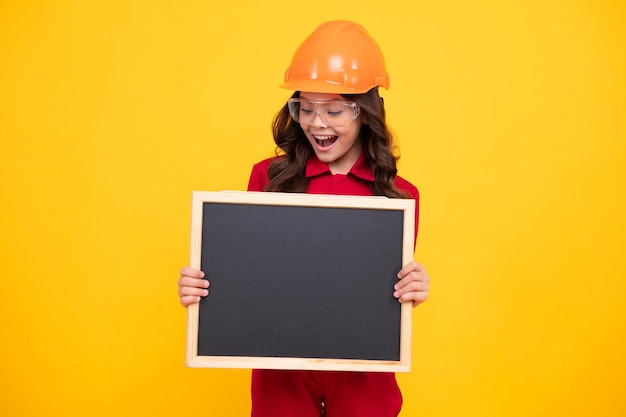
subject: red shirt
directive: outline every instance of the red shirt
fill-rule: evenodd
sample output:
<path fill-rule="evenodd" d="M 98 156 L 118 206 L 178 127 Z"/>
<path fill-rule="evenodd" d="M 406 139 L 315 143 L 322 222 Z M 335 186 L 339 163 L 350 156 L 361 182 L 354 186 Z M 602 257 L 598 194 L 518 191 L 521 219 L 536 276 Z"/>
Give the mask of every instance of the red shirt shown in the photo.
<path fill-rule="evenodd" d="M 337 415 L 358 415 L 362 416 L 397 415 L 401 407 L 402 397 L 393 373 L 377 372 L 324 372 L 304 371 L 252 370 L 252 416 L 286 417 L 295 415 L 293 410 L 299 410 L 296 415 L 320 415 L 321 404 L 315 402 L 315 398 L 323 399 L 332 406 Z M 314 155 L 308 159 L 305 176 L 310 179 L 307 193 L 320 194 L 353 195 L 369 196 L 373 195 L 374 176 L 372 170 L 365 162 L 365 158 L 362 153 L 347 175 L 332 174 L 327 164 L 323 163 Z M 258 163 L 253 167 L 248 186 L 248 191 L 264 191 L 269 182 L 267 174 L 268 167 L 277 158 L 269 158 Z M 402 178 L 397 176 L 394 183 L 397 188 L 408 192 L 416 202 L 415 223 L 415 236 L 417 236 L 419 205 L 419 196 L 417 188 Z M 303 410 L 311 412 L 306 414 Z"/>
<path fill-rule="evenodd" d="M 374 175 L 372 169 L 365 163 L 365 157 L 362 153 L 348 174 L 332 174 L 327 164 L 322 162 L 314 155 L 307 161 L 305 176 L 310 179 L 307 193 L 316 194 L 326 194 L 370 196 L 374 195 L 373 191 Z M 261 161 L 253 166 L 248 186 L 248 191 L 264 191 L 269 181 L 267 174 L 268 167 L 278 156 Z M 396 176 L 394 185 L 400 190 L 407 191 L 416 202 L 415 221 L 415 236 L 417 236 L 419 212 L 419 193 L 415 186 L 403 178 Z"/>

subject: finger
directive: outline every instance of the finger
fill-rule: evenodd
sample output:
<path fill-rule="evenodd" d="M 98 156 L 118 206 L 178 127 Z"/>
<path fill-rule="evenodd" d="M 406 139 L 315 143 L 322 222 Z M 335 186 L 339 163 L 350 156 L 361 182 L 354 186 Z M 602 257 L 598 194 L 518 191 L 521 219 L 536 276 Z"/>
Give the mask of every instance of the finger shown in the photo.
<path fill-rule="evenodd" d="M 429 282 L 425 281 L 413 281 L 409 282 L 399 290 L 401 294 L 402 294 L 415 291 L 428 291 L 429 289 Z"/>
<path fill-rule="evenodd" d="M 188 276 L 194 278 L 204 278 L 205 274 L 201 271 L 190 267 L 188 266 L 184 266 L 186 267 L 181 268 L 180 274 L 181 278 L 183 276 Z"/>
<path fill-rule="evenodd" d="M 411 261 L 406 265 L 398 272 L 397 276 L 399 279 L 403 279 L 404 277 L 412 272 L 422 273 L 426 273 L 425 267 L 421 264 L 414 261 Z"/>
<path fill-rule="evenodd" d="M 406 294 L 405 294 L 398 299 L 399 303 L 411 302 L 413 303 L 413 307 L 414 307 L 424 302 L 428 299 L 428 292 L 411 292 Z"/>
<path fill-rule="evenodd" d="M 199 302 L 201 299 L 201 297 L 195 296 L 185 296 L 180 298 L 180 302 L 184 307 L 188 307 L 191 304 Z"/>
<path fill-rule="evenodd" d="M 427 285 L 430 283 L 429 276 L 424 273 L 413 271 L 407 275 L 399 281 L 394 285 L 394 290 L 401 290 L 415 282 L 419 283 L 423 283 Z"/>
<path fill-rule="evenodd" d="M 178 280 L 177 284 L 179 288 L 187 287 L 202 288 L 207 288 L 210 286 L 210 282 L 208 280 L 204 279 L 200 279 L 188 277 L 182 277 Z"/>
<path fill-rule="evenodd" d="M 208 289 L 193 287 L 184 286 L 179 288 L 178 293 L 180 297 L 187 296 L 197 296 L 202 297 L 207 296 L 209 293 Z"/>
<path fill-rule="evenodd" d="M 429 283 L 422 281 L 411 281 L 404 286 L 395 290 L 394 293 L 394 297 L 398 298 L 402 298 L 403 295 L 408 294 L 414 292 L 429 292 Z"/>

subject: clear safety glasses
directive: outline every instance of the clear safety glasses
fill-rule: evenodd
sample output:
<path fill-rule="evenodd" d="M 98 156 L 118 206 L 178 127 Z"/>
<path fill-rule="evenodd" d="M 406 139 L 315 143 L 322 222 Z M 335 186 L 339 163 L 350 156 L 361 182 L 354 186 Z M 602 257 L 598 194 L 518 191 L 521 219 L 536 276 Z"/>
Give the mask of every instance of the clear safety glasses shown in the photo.
<path fill-rule="evenodd" d="M 329 127 L 342 127 L 348 125 L 357 118 L 360 112 L 360 106 L 353 102 L 337 100 L 329 101 L 311 101 L 300 98 L 293 98 L 288 100 L 288 106 L 291 117 L 298 123 L 309 125 L 313 124 L 318 115 L 323 124 Z"/>

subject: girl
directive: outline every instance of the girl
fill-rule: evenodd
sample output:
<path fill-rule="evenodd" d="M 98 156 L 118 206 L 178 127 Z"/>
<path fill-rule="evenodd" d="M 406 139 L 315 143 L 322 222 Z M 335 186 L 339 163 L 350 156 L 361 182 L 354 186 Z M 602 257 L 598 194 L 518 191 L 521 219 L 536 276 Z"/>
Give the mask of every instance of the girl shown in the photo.
<path fill-rule="evenodd" d="M 388 88 L 389 82 L 381 50 L 364 28 L 353 22 L 333 21 L 320 25 L 298 48 L 286 73 L 283 87 L 295 91 L 273 120 L 274 140 L 282 155 L 259 162 L 253 167 L 248 187 L 248 191 L 270 191 L 357 195 L 381 195 L 393 198 L 414 198 L 418 204 L 418 191 L 412 184 L 398 176 L 391 135 L 386 125 L 383 101 L 378 92 L 380 86 Z M 252 417 L 391 417 L 399 414 L 403 400 L 393 373 L 261 370 L 252 370 Z M 414 307 L 428 299 L 429 279 L 423 266 L 411 261 L 398 272 L 398 282 L 390 292 L 401 302 L 412 302 Z M 180 302 L 185 307 L 208 295 L 209 282 L 201 271 L 183 267 L 178 282 Z M 418 210 L 416 209 L 416 234 Z"/>

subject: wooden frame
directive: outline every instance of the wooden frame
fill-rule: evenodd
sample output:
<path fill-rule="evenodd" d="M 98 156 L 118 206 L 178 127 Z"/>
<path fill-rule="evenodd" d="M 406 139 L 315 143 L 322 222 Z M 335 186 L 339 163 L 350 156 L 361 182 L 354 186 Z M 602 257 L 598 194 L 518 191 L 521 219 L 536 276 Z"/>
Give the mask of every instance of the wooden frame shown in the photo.
<path fill-rule="evenodd" d="M 415 201 L 411 199 L 390 199 L 383 197 L 372 197 L 279 193 L 243 192 L 205 192 L 195 191 L 193 195 L 191 236 L 190 267 L 201 269 L 202 256 L 203 214 L 205 207 L 244 207 L 251 210 L 263 207 L 311 208 L 319 211 L 328 208 L 347 209 L 349 214 L 375 211 L 376 214 L 391 210 L 401 215 L 401 254 L 397 254 L 402 263 L 397 269 L 413 260 L 414 244 Z M 282 354 L 278 355 L 270 354 L 249 356 L 240 352 L 233 354 L 198 354 L 201 337 L 199 324 L 201 309 L 205 302 L 210 302 L 214 293 L 212 281 L 211 294 L 201 302 L 189 305 L 188 312 L 186 365 L 189 367 L 311 370 L 390 372 L 409 372 L 411 355 L 411 321 L 412 303 L 404 303 L 399 306 L 399 338 L 398 357 L 382 359 L 331 357 L 302 357 Z M 388 295 L 394 292 L 390 285 Z M 284 291 L 282 287 L 275 292 Z M 293 279 L 295 273 L 288 278 Z M 282 273 L 277 269 L 276 274 Z"/>

